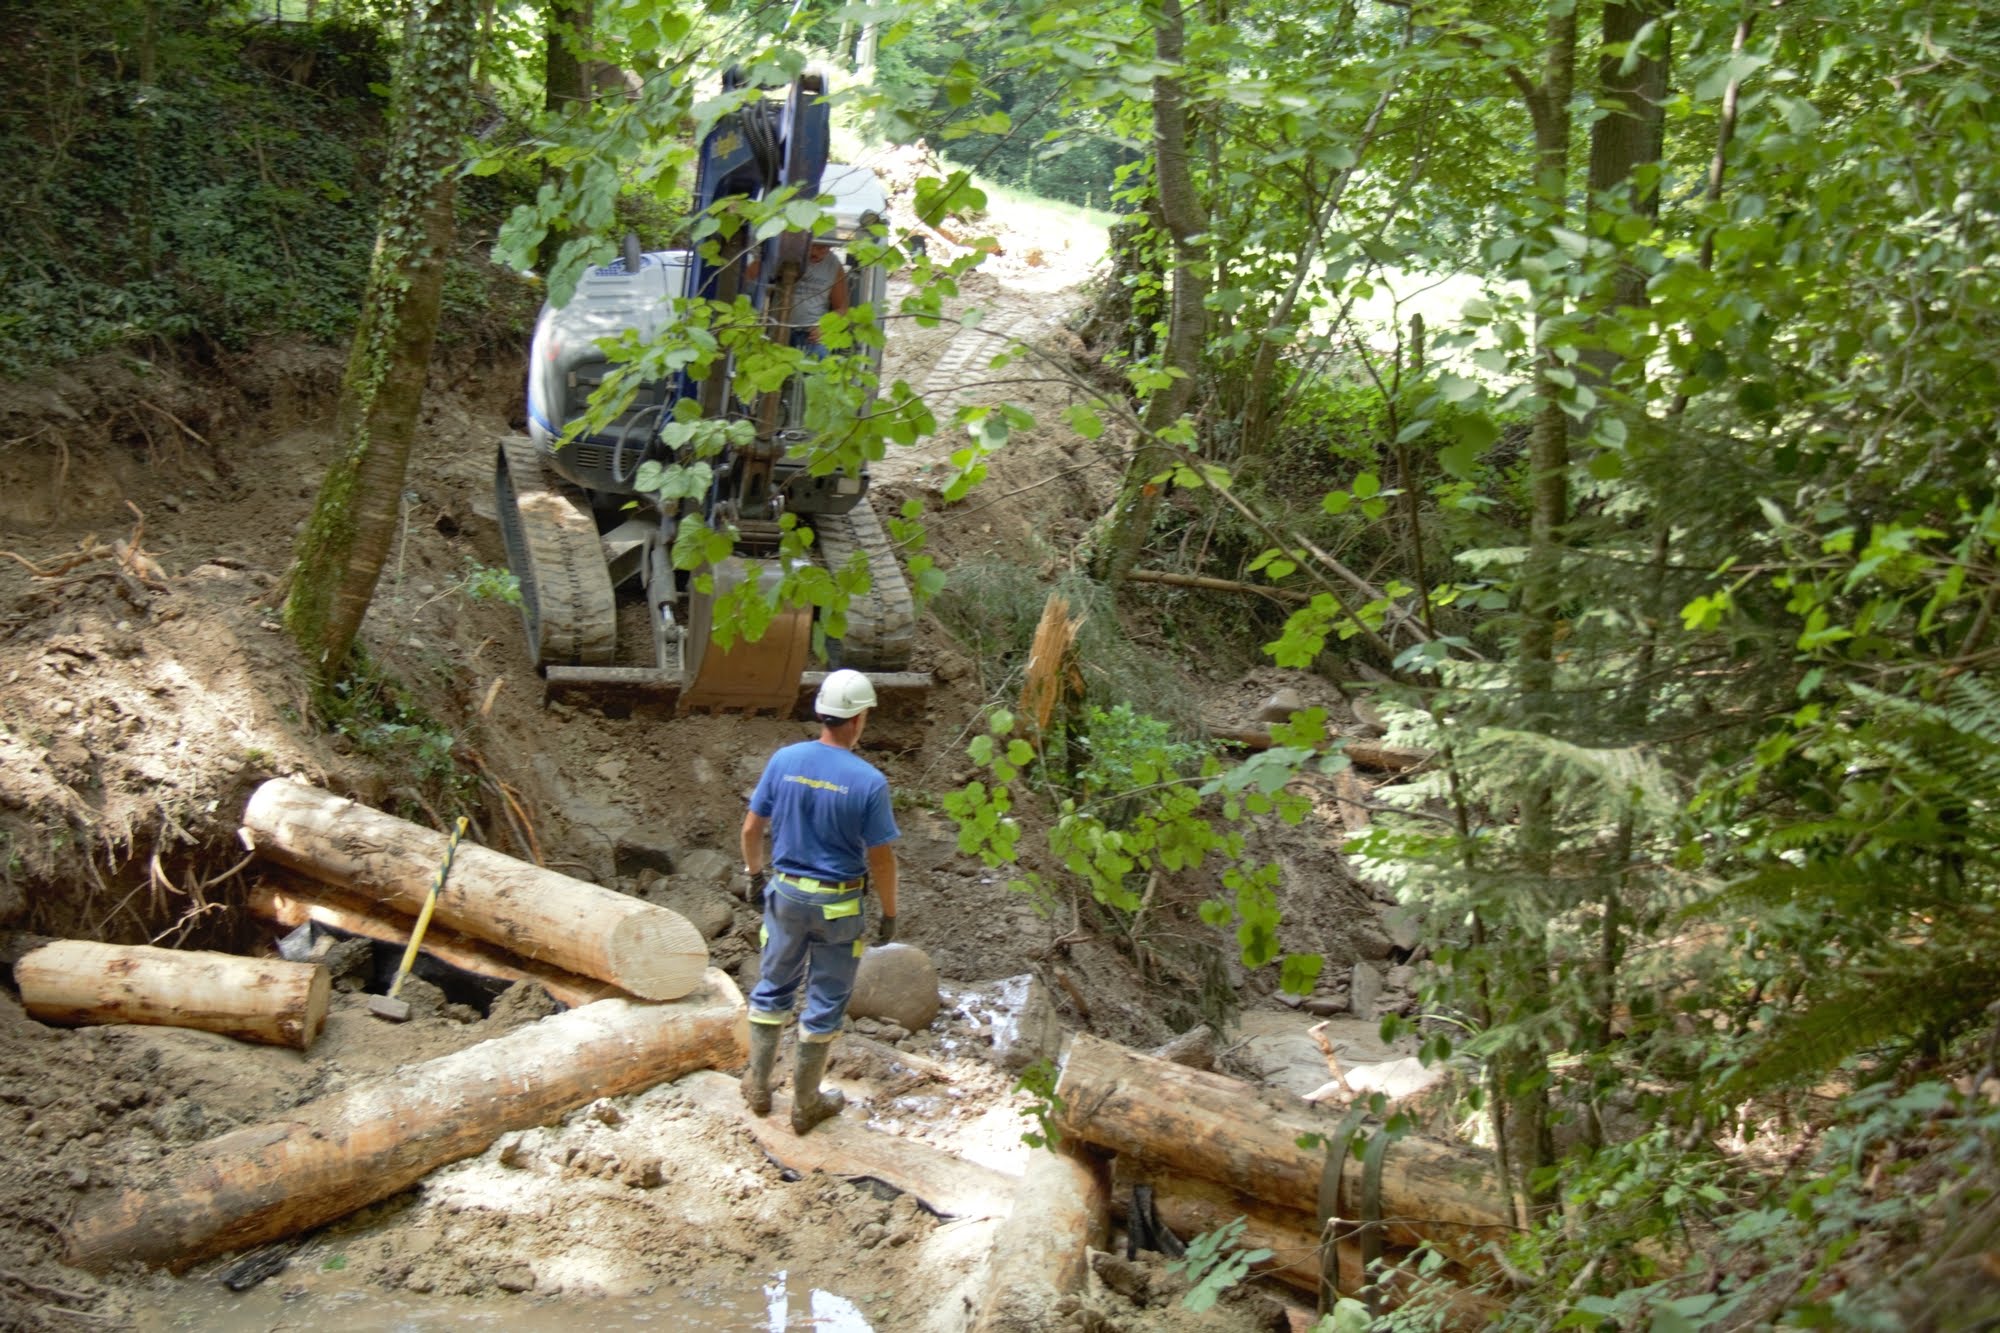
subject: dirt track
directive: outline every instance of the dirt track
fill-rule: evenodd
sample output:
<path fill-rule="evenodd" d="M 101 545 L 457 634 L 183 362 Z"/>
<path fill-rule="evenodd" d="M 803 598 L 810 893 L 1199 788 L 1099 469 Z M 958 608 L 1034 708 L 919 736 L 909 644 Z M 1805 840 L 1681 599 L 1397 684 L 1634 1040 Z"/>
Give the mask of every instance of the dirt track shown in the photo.
<path fill-rule="evenodd" d="M 0 921 L 53 934 L 250 947 L 269 939 L 239 913 L 252 876 L 231 836 L 245 796 L 258 781 L 288 773 L 421 817 L 422 792 L 344 740 L 308 732 L 297 658 L 273 619 L 276 588 L 323 468 L 337 360 L 272 350 L 207 382 L 103 368 L 54 388 L 13 388 L 0 407 L 0 609 L 0 834 L 6 838 Z M 940 1219 L 914 1202 L 826 1176 L 786 1180 L 738 1121 L 666 1086 L 522 1135 L 313 1237 L 269 1287 L 300 1293 L 283 1318 L 312 1326 L 354 1290 L 520 1301 L 675 1292 L 698 1304 L 740 1298 L 783 1269 L 838 1288 L 876 1329 L 957 1329 L 977 1291 L 992 1218 Z M 722 895 L 744 797 L 769 751 L 803 733 L 789 721 L 628 716 L 542 703 L 511 609 L 466 595 L 469 571 L 503 563 L 487 497 L 491 452 L 520 396 L 511 367 L 440 373 L 428 403 L 403 531 L 365 636 L 384 674 L 401 680 L 496 792 L 505 785 L 550 865 L 624 890 L 728 914 L 711 956 L 732 971 L 753 958 L 755 917 Z M 98 1280 L 59 1265 L 57 1231 L 78 1201 L 158 1175 L 174 1149 L 400 1065 L 487 1038 L 540 1013 L 518 996 L 485 1017 L 459 1007 L 398 1027 L 369 1020 L 358 994 L 339 994 L 326 1034 L 306 1057 L 167 1028 L 48 1029 L 0 989 L 0 1125 L 14 1145 L 0 1171 L 0 1326 L 34 1328 L 125 1327 L 213 1275 L 213 1265 L 178 1283 L 130 1272 Z M 1143 1047 L 1172 1037 L 1127 957 L 1106 940 L 1069 934 L 964 855 L 933 797 L 964 779 L 961 728 L 984 701 L 975 667 L 935 624 L 924 625 L 916 662 L 940 683 L 923 714 L 879 729 L 871 755 L 902 795 L 903 931 L 955 986 L 1034 973 L 1073 1026 Z M 998 333 L 1072 351 L 1063 323 L 1090 257 L 1083 238 L 1007 236 L 1008 254 L 969 282 L 954 314 L 983 310 L 976 328 L 896 329 L 888 369 L 944 404 L 1001 394 L 1036 411 L 1043 425 L 1010 441 L 972 502 L 930 516 L 931 549 L 943 566 L 991 555 L 1058 568 L 1110 494 L 1121 462 L 1115 435 L 1085 443 L 1059 426 L 1072 390 L 1058 382 L 979 388 Z M 901 1046 L 947 1064 L 948 1084 L 892 1095 L 900 1076 L 857 1053 L 836 1061 L 835 1080 L 866 1100 L 871 1121 L 1002 1169 L 1020 1169 L 1023 1098 L 985 1055 L 991 1027 L 964 1005 Z M 1286 873 L 1297 900 L 1292 948 L 1325 948 L 1341 963 L 1354 897 L 1331 846 L 1339 823 L 1328 813 L 1320 837 L 1291 840 Z M 1069 1327 L 1257 1328 L 1269 1305 L 1227 1306 L 1204 1319 L 1101 1292 Z M 950 430 L 877 472 L 882 508 L 935 495 Z M 1253 707 L 1281 673 L 1215 683 L 1189 672 L 1188 688 L 1224 710 Z M 150 564 L 99 550 L 133 536 Z M 1263 977 L 1241 979 L 1252 1007 L 1273 988 Z M 770 1327 L 761 1311 L 715 1327 Z"/>

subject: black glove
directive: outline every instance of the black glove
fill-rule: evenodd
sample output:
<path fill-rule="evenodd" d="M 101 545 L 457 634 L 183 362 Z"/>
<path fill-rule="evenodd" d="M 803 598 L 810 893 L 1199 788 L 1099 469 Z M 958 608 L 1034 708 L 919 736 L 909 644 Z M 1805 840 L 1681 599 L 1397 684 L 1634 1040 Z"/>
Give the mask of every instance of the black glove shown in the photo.
<path fill-rule="evenodd" d="M 767 875 L 763 873 L 753 873 L 746 865 L 742 870 L 745 886 L 742 896 L 749 905 L 758 910 L 762 910 Z"/>
<path fill-rule="evenodd" d="M 894 941 L 896 933 L 896 917 L 892 915 L 884 915 L 879 918 L 878 923 L 875 944 L 880 945 L 888 945 Z"/>

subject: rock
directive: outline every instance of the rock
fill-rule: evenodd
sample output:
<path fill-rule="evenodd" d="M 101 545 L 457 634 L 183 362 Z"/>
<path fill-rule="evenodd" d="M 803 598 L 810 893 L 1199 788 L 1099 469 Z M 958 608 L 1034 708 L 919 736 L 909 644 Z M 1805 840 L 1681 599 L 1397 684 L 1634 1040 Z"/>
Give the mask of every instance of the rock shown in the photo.
<path fill-rule="evenodd" d="M 509 1028 L 538 1020 L 556 1013 L 561 1005 L 538 983 L 530 981 L 517 981 L 502 991 L 489 1008 L 488 1021 Z"/>
<path fill-rule="evenodd" d="M 1256 715 L 1258 721 L 1270 723 L 1283 723 L 1289 721 L 1293 713 L 1304 710 L 1307 705 L 1298 691 L 1288 686 L 1277 690 L 1260 705 Z"/>
<path fill-rule="evenodd" d="M 1038 978 L 1030 973 L 1003 983 L 1002 997 L 1013 1002 L 995 1014 L 991 1026 L 991 1039 L 1002 1068 L 1017 1073 L 1040 1061 L 1053 1061 L 1059 1055 L 1063 1034 L 1060 1017 L 1052 997 Z"/>
<path fill-rule="evenodd" d="M 208 1113 L 202 1110 L 202 1104 L 189 1097 L 177 1097 L 152 1114 L 152 1131 L 170 1143 L 190 1143 L 208 1137 Z"/>
<path fill-rule="evenodd" d="M 915 1033 L 928 1027 L 941 1008 L 938 975 L 928 956 L 915 945 L 896 943 L 868 949 L 863 955 L 848 1012 L 852 1017 L 888 1019 Z"/>
<path fill-rule="evenodd" d="M 629 831 L 619 838 L 614 849 L 614 873 L 622 877 L 634 877 L 645 871 L 654 871 L 663 875 L 675 874 L 675 853 L 671 847 Z"/>
<path fill-rule="evenodd" d="M 1114 1253 L 1092 1250 L 1089 1255 L 1091 1266 L 1104 1285 L 1138 1306 L 1143 1307 L 1149 1303 L 1152 1288 L 1151 1271 L 1146 1265 L 1127 1260 Z"/>
<path fill-rule="evenodd" d="M 600 1099 L 590 1105 L 586 1113 L 589 1119 L 609 1127 L 616 1127 L 623 1123 L 625 1118 L 617 1106 L 607 1099 Z"/>
<path fill-rule="evenodd" d="M 674 873 L 684 880 L 717 884 L 725 882 L 739 870 L 739 858 L 713 849 L 702 848 L 686 852 L 678 858 Z"/>
<path fill-rule="evenodd" d="M 1195 1069 L 1213 1070 L 1215 1054 L 1215 1033 L 1209 1025 L 1201 1023 L 1153 1050 L 1151 1054 L 1155 1057 Z"/>
<path fill-rule="evenodd" d="M 1393 944 L 1407 955 L 1415 950 L 1422 941 L 1415 913 L 1407 907 L 1397 905 L 1383 912 L 1382 924 Z"/>
<path fill-rule="evenodd" d="M 1386 722 L 1367 696 L 1358 694 L 1351 698 L 1350 705 L 1360 733 L 1369 738 L 1382 736 L 1386 730 Z"/>
<path fill-rule="evenodd" d="M 497 1159 L 501 1166 L 512 1169 L 525 1169 L 529 1162 L 524 1140 L 520 1134 L 509 1134 L 501 1139 L 498 1144 Z"/>
<path fill-rule="evenodd" d="M 734 900 L 706 882 L 693 882 L 690 876 L 676 875 L 664 888 L 652 895 L 651 900 L 684 917 L 708 940 L 714 940 L 729 931 L 734 923 Z"/>
<path fill-rule="evenodd" d="M 738 966 L 734 975 L 739 988 L 747 999 L 761 977 L 761 955 L 752 951 Z"/>
<path fill-rule="evenodd" d="M 1390 958 L 1396 947 L 1392 938 L 1372 921 L 1363 920 L 1353 923 L 1350 940 L 1357 958 L 1373 961 L 1382 961 Z"/>
<path fill-rule="evenodd" d="M 1366 961 L 1357 961 L 1353 967 L 1349 990 L 1349 1009 L 1356 1017 L 1367 1019 L 1376 1017 L 1377 1004 L 1384 990 L 1382 975 L 1372 964 Z"/>
<path fill-rule="evenodd" d="M 494 1277 L 495 1284 L 503 1291 L 511 1293 L 522 1293 L 534 1290 L 536 1279 L 532 1269 L 527 1263 L 513 1263 L 499 1270 Z"/>
<path fill-rule="evenodd" d="M 1348 998 L 1342 995 L 1315 995 L 1307 1000 L 1303 1006 L 1306 1012 L 1321 1017 L 1327 1017 L 1347 1012 L 1349 1008 Z"/>
<path fill-rule="evenodd" d="M 349 992 L 365 988 L 373 969 L 374 942 L 360 938 L 351 938 L 335 944 L 323 956 L 322 962 L 336 991 Z"/>

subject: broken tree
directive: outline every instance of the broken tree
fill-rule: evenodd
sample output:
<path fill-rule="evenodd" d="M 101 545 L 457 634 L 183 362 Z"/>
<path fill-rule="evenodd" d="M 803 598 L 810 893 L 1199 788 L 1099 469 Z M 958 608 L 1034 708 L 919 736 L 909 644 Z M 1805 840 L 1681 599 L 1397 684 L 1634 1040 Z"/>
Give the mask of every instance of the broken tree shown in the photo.
<path fill-rule="evenodd" d="M 448 888 L 439 900 L 434 921 L 447 929 L 501 945 L 520 958 L 609 983 L 644 999 L 671 1000 L 689 993 L 699 983 L 708 960 L 707 943 L 694 925 L 670 910 L 476 846 L 459 849 Z M 345 888 L 376 904 L 413 916 L 420 910 L 447 843 L 446 835 L 302 784 L 280 779 L 263 783 L 252 796 L 242 821 L 245 840 L 260 854 L 311 877 Z"/>

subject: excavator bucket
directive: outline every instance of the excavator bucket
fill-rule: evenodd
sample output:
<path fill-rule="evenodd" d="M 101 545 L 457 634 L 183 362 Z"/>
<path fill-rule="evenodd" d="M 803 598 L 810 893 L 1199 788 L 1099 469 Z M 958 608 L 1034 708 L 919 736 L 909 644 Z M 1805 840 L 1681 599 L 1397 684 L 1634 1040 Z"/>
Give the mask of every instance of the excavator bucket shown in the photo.
<path fill-rule="evenodd" d="M 748 564 L 732 557 L 711 568 L 712 592 L 692 591 L 689 596 L 690 621 L 684 649 L 684 680 L 679 700 L 681 708 L 704 711 L 772 711 L 789 714 L 797 703 L 810 652 L 811 608 L 782 608 L 755 643 L 738 636 L 726 650 L 713 640 L 714 604 L 748 579 Z M 770 595 L 782 572 L 766 564 L 759 579 L 760 591 Z"/>

